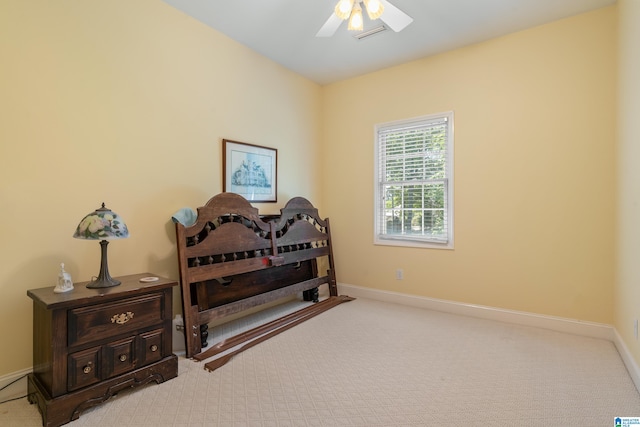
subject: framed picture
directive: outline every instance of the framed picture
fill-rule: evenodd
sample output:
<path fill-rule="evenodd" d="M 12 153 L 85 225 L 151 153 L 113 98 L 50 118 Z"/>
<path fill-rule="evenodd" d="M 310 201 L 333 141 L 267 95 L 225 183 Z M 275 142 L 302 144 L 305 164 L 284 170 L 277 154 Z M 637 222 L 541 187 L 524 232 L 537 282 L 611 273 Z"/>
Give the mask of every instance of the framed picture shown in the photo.
<path fill-rule="evenodd" d="M 225 192 L 232 192 L 240 195 L 252 202 L 277 202 L 277 149 L 223 139 L 223 187 Z"/>

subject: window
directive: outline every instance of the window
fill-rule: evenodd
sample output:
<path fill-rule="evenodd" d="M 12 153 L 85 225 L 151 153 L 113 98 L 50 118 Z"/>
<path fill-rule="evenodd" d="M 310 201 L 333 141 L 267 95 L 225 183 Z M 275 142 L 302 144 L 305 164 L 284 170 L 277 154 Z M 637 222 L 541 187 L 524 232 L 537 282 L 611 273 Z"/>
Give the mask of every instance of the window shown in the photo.
<path fill-rule="evenodd" d="M 375 217 L 375 243 L 386 245 L 453 248 L 453 112 L 448 112 L 414 119 L 377 125 L 375 130 L 376 138 L 375 158 L 376 162 Z"/>

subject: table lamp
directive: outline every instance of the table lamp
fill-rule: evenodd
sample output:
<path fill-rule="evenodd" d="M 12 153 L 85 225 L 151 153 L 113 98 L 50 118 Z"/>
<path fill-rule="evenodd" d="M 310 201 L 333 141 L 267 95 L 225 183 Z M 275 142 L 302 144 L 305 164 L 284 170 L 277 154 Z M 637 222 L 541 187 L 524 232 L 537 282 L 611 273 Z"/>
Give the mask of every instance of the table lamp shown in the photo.
<path fill-rule="evenodd" d="M 74 238 L 92 240 L 100 240 L 101 250 L 101 261 L 100 272 L 97 278 L 86 285 L 87 288 L 107 288 L 120 285 L 120 281 L 112 278 L 109 273 L 107 259 L 107 250 L 108 240 L 115 239 L 125 238 L 129 236 L 127 227 L 121 217 L 109 209 L 102 202 L 102 207 L 85 216 L 79 224 L 73 236 Z"/>

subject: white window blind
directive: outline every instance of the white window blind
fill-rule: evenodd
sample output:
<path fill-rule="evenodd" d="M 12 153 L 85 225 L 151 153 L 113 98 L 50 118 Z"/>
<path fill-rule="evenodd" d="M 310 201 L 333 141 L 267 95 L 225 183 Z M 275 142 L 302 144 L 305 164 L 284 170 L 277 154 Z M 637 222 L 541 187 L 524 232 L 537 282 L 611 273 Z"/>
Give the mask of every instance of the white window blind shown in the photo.
<path fill-rule="evenodd" d="M 433 244 L 437 246 L 452 247 L 452 228 L 453 188 L 452 181 L 453 113 L 447 113 L 376 126 L 376 202 L 375 239 L 376 243 L 387 244 L 394 241 Z"/>

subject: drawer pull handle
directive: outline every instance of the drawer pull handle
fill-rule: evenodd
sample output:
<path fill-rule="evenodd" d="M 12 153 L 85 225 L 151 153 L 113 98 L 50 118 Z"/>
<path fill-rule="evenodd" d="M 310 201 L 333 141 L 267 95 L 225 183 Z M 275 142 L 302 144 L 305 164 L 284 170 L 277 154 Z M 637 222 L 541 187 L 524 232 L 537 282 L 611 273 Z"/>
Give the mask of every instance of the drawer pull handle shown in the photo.
<path fill-rule="evenodd" d="M 151 352 L 156 352 L 158 350 L 158 346 L 154 344 L 153 346 L 152 344 L 150 348 Z"/>
<path fill-rule="evenodd" d="M 125 354 L 123 354 L 119 356 L 119 360 L 122 362 L 126 361 L 127 359 L 127 355 Z"/>
<path fill-rule="evenodd" d="M 91 362 L 90 362 L 85 366 L 83 368 L 83 372 L 84 374 L 88 374 L 92 371 Z"/>
<path fill-rule="evenodd" d="M 124 324 L 126 323 L 134 317 L 134 313 L 132 312 L 125 312 L 127 313 L 117 314 L 111 317 L 111 323 Z"/>

